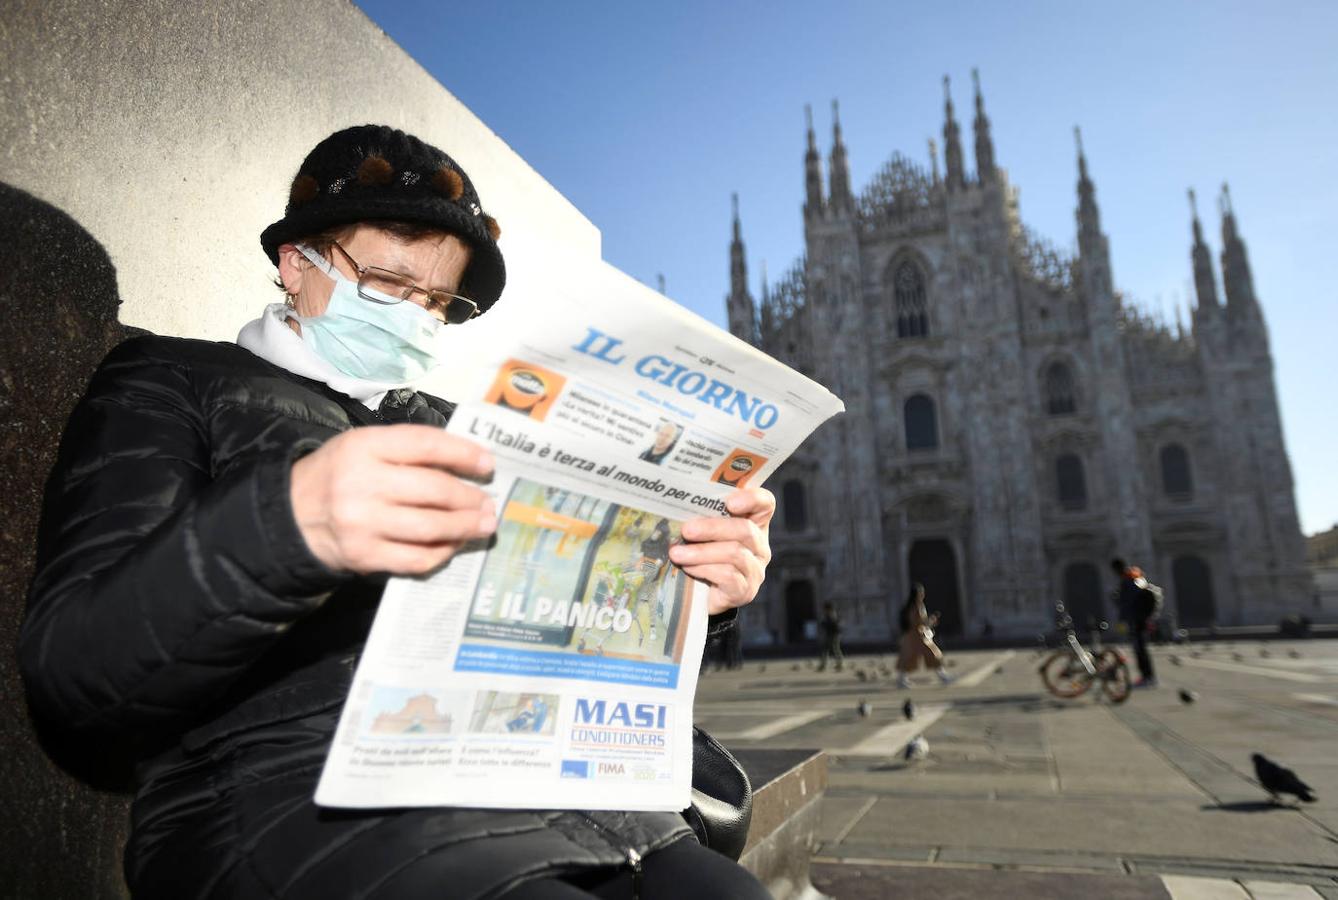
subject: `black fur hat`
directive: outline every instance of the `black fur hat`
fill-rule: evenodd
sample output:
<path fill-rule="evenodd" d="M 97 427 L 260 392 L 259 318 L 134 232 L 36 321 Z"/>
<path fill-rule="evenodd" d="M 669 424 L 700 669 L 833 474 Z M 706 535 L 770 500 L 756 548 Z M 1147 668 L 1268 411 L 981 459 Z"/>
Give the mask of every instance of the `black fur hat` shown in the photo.
<path fill-rule="evenodd" d="M 496 242 L 501 232 L 494 218 L 484 213 L 469 177 L 447 154 L 415 137 L 387 126 L 363 125 L 338 131 L 318 143 L 307 156 L 293 180 L 284 218 L 262 231 L 261 244 L 268 257 L 277 265 L 279 246 L 336 226 L 381 219 L 416 223 L 436 227 L 455 235 L 471 246 L 473 254 L 461 290 L 485 311 L 496 302 L 505 284 L 505 263 Z"/>

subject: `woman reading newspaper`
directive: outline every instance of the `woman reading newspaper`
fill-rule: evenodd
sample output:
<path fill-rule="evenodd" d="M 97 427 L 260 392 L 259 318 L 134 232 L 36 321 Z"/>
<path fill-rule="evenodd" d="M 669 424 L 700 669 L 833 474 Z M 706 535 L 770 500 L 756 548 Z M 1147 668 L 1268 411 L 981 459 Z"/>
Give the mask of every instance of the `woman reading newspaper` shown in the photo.
<path fill-rule="evenodd" d="M 236 344 L 146 336 L 122 343 L 103 362 L 69 422 L 46 496 L 35 577 L 21 639 L 22 666 L 34 715 L 59 740 L 135 766 L 133 826 L 125 856 L 126 878 L 136 898 L 311 898 L 763 897 L 766 891 L 736 863 L 699 845 L 678 814 L 467 809 L 324 810 L 312 804 L 313 789 L 386 576 L 429 573 L 497 528 L 496 511 L 473 481 L 490 475 L 492 460 L 479 446 L 442 430 L 453 406 L 412 387 L 438 364 L 436 333 L 487 311 L 499 298 L 506 278 L 496 228 L 463 170 L 443 151 L 387 126 L 364 126 L 340 131 L 316 145 L 297 171 L 284 216 L 260 236 L 285 296 L 243 329 Z M 755 488 L 730 495 L 729 517 L 688 520 L 669 559 L 708 584 L 713 624 L 755 597 L 770 553 L 767 532 L 775 499 Z"/>

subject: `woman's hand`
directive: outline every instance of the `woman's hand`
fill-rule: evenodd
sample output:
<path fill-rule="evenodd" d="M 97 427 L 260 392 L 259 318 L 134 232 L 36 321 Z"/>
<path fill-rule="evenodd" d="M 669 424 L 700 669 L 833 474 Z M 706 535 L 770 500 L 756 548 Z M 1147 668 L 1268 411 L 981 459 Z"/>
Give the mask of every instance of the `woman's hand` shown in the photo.
<path fill-rule="evenodd" d="M 297 524 L 312 553 L 330 569 L 357 573 L 426 574 L 447 562 L 465 543 L 493 534 L 497 525 L 494 503 L 480 488 L 463 479 L 489 476 L 493 469 L 493 457 L 479 445 L 435 427 L 412 424 L 399 424 L 355 429 L 340 434 L 294 464 L 291 475 L 290 497 Z"/>
<path fill-rule="evenodd" d="M 760 488 L 735 490 L 725 501 L 730 517 L 699 517 L 684 522 L 681 531 L 684 542 L 670 547 L 670 559 L 692 577 L 709 583 L 708 612 L 713 615 L 751 602 L 761 586 L 771 554 L 769 543 L 769 524 L 776 509 L 776 499 L 770 491 Z"/>

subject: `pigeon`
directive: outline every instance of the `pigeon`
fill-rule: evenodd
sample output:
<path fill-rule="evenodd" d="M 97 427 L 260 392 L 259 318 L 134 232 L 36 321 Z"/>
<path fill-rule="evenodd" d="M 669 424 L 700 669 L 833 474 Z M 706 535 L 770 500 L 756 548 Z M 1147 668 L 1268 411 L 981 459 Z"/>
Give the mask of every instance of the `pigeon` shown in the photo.
<path fill-rule="evenodd" d="M 1302 657 L 1299 651 L 1293 649 L 1288 651 L 1288 656 L 1292 659 L 1298 659 Z"/>
<path fill-rule="evenodd" d="M 1314 802 L 1316 797 L 1312 789 L 1302 781 L 1293 771 L 1275 763 L 1257 752 L 1251 755 L 1257 778 L 1276 803 L 1279 794 L 1291 794 L 1306 802 Z"/>
<path fill-rule="evenodd" d="M 1201 658 L 1201 651 L 1191 651 L 1191 658 Z"/>
<path fill-rule="evenodd" d="M 1172 665 L 1179 666 L 1181 665 L 1181 659 L 1176 655 L 1173 654 L 1169 656 L 1169 660 Z"/>
<path fill-rule="evenodd" d="M 908 761 L 921 760 L 927 757 L 929 749 L 928 743 L 922 735 L 917 735 L 914 739 L 907 744 L 903 753 L 904 759 Z"/>
<path fill-rule="evenodd" d="M 1178 693 L 1180 700 L 1185 704 L 1191 704 L 1197 701 L 1198 695 L 1196 692 L 1182 688 Z"/>
<path fill-rule="evenodd" d="M 766 664 L 760 664 L 757 670 L 759 674 L 765 673 L 766 669 Z"/>
<path fill-rule="evenodd" d="M 791 666 L 791 671 L 799 671 L 801 667 L 800 664 L 796 663 Z"/>
<path fill-rule="evenodd" d="M 1002 665 L 999 666 L 994 669 L 994 675 L 1002 675 L 1004 670 Z"/>
<path fill-rule="evenodd" d="M 864 670 L 860 669 L 856 670 L 855 674 L 858 680 L 862 682 L 867 682 L 869 676 Z"/>
<path fill-rule="evenodd" d="M 902 709 L 904 717 L 908 720 L 913 720 L 916 715 L 916 708 L 912 700 L 908 699 L 904 702 Z"/>
<path fill-rule="evenodd" d="M 1244 656 L 1238 652 L 1233 652 L 1231 655 L 1233 660 L 1239 662 L 1244 660 Z"/>
<path fill-rule="evenodd" d="M 1270 651 L 1264 648 L 1260 648 L 1259 653 L 1260 658 L 1269 658 L 1271 655 Z"/>
<path fill-rule="evenodd" d="M 857 712 L 861 718 L 866 718 L 870 716 L 872 712 L 872 708 L 871 704 L 864 700 L 860 700 L 857 706 Z"/>

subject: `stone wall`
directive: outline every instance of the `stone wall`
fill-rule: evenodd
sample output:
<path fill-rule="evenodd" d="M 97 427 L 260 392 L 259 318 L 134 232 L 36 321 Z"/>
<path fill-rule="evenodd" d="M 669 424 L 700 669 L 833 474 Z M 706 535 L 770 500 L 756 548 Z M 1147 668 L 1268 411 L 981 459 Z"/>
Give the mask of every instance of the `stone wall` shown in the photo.
<path fill-rule="evenodd" d="M 280 4 L 234 0 L 205 4 L 48 0 L 7 5 L 0 19 L 0 59 L 5 60 L 0 112 L 7 150 L 0 157 L 0 241 L 7 253 L 0 275 L 0 498 L 0 698 L 0 817 L 0 896 L 48 899 L 118 897 L 124 892 L 118 860 L 126 826 L 126 797 L 93 790 L 62 772 L 37 743 L 26 716 L 13 653 L 31 562 L 40 491 L 61 429 L 97 361 L 130 327 L 177 335 L 229 340 L 276 295 L 272 268 L 259 248 L 258 233 L 281 215 L 289 183 L 307 149 L 340 127 L 376 121 L 403 128 L 447 149 L 472 176 L 486 207 L 502 224 L 512 286 L 534 275 L 510 248 L 527 241 L 545 244 L 570 261 L 599 259 L 599 231 L 479 120 L 347 0 L 293 0 Z"/>

